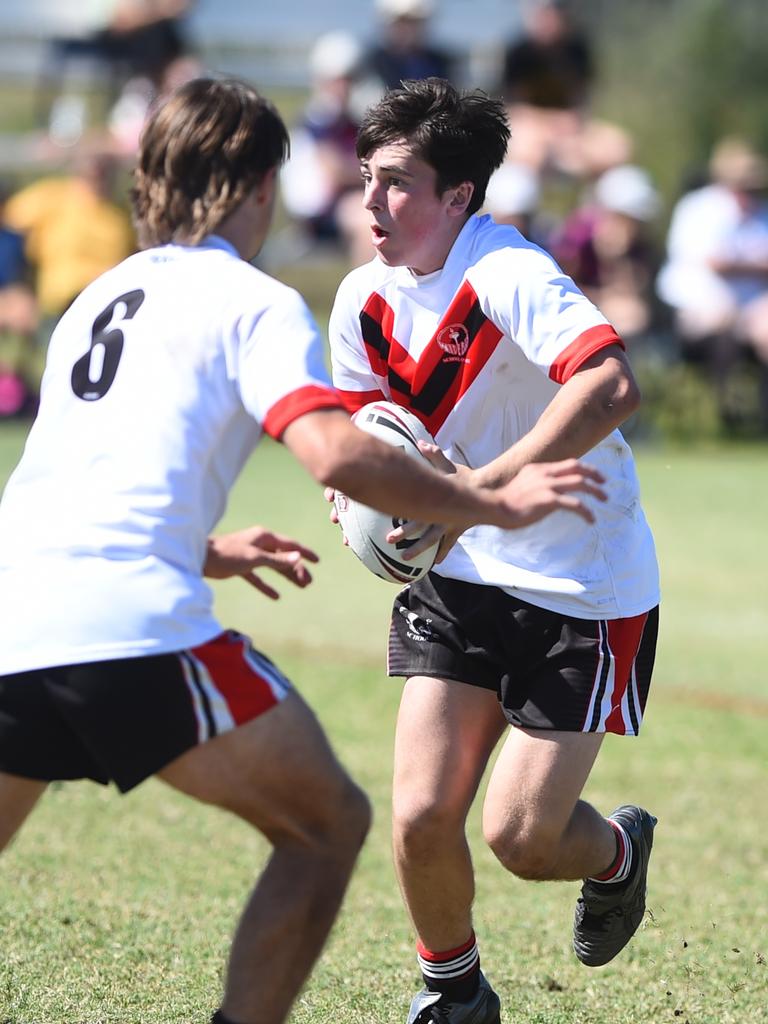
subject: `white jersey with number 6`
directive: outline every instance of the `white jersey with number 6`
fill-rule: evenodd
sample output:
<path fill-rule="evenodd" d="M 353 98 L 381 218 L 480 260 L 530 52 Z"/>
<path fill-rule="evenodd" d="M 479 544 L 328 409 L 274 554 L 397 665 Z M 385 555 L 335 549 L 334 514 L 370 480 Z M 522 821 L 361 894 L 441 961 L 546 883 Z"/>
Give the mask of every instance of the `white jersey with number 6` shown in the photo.
<path fill-rule="evenodd" d="M 201 576 L 207 537 L 224 511 L 228 492 L 263 431 L 277 438 L 292 420 L 309 411 L 341 404 L 328 382 L 317 328 L 301 296 L 248 264 L 222 239 L 210 238 L 197 247 L 170 245 L 137 253 L 90 285 L 68 310 L 52 336 L 43 383 L 40 409 L 19 464 L 7 484 L 0 509 L 0 674 L 48 666 L 179 650 L 203 643 L 222 630 L 213 615 L 211 591 Z"/>

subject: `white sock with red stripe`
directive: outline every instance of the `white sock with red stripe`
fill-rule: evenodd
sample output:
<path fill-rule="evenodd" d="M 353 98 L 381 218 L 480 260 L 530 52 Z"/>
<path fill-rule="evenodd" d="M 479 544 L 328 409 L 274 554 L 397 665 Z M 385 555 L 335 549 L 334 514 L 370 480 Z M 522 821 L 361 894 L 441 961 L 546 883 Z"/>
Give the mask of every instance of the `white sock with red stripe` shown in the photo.
<path fill-rule="evenodd" d="M 476 994 L 479 984 L 480 957 L 475 935 L 473 931 L 467 942 L 454 949 L 441 952 L 430 951 L 419 941 L 417 945 L 418 962 L 426 986 L 429 990 L 443 993 L 452 1002 L 468 1002 Z"/>
<path fill-rule="evenodd" d="M 591 881 L 610 884 L 614 884 L 626 881 L 631 873 L 632 863 L 632 846 L 628 835 L 623 827 L 617 822 L 611 818 L 607 820 L 614 830 L 617 844 L 617 851 L 615 859 L 610 866 L 604 873 L 590 877 Z"/>

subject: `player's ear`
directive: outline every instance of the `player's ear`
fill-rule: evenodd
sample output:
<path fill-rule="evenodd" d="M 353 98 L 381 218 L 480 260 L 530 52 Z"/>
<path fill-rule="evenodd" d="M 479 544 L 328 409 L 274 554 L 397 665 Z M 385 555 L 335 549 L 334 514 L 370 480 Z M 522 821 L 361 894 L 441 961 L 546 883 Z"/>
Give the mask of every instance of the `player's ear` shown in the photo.
<path fill-rule="evenodd" d="M 474 190 L 474 183 L 466 181 L 451 189 L 452 195 L 449 204 L 449 211 L 455 215 L 461 215 L 465 214 L 471 200 Z"/>
<path fill-rule="evenodd" d="M 255 194 L 257 201 L 260 204 L 270 200 L 273 192 L 276 187 L 277 171 L 277 167 L 273 167 L 266 171 L 261 180 L 256 187 Z"/>

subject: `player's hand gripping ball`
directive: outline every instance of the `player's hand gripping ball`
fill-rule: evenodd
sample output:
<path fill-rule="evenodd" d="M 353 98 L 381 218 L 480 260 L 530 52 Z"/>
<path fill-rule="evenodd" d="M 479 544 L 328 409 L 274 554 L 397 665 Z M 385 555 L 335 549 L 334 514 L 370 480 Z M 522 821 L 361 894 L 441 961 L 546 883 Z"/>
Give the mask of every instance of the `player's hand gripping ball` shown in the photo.
<path fill-rule="evenodd" d="M 337 491 L 334 500 L 339 522 L 348 545 L 360 560 L 371 572 L 385 580 L 400 584 L 415 582 L 433 566 L 440 542 L 434 544 L 410 561 L 403 560 L 403 553 L 420 539 L 416 536 L 391 544 L 385 539 L 388 533 L 402 524 L 405 520 L 385 514 L 356 501 Z M 363 406 L 352 418 L 358 428 L 395 447 L 401 448 L 408 456 L 419 459 L 425 458 L 418 449 L 418 439 L 433 444 L 435 440 L 416 416 L 393 402 L 377 401 Z"/>

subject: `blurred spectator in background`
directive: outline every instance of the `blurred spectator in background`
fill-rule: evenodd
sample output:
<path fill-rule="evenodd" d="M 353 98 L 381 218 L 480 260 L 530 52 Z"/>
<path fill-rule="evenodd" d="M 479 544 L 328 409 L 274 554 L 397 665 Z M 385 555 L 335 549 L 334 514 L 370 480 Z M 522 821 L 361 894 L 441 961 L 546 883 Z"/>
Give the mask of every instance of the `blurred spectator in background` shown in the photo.
<path fill-rule="evenodd" d="M 689 192 L 679 200 L 673 212 L 667 242 L 667 259 L 658 278 L 658 293 L 674 310 L 684 355 L 709 367 L 717 386 L 724 420 L 738 419 L 739 411 L 730 407 L 728 388 L 730 374 L 746 353 L 757 362 L 760 372 L 760 412 L 762 429 L 768 432 L 768 160 L 740 138 L 726 138 L 714 149 L 710 162 L 710 183 Z"/>
<path fill-rule="evenodd" d="M 291 155 L 281 173 L 282 198 L 287 212 L 302 229 L 309 244 L 328 242 L 342 243 L 352 266 L 367 261 L 373 254 L 364 211 L 360 199 L 362 188 L 359 162 L 355 150 L 359 116 L 353 104 L 353 90 L 359 78 L 363 56 L 362 47 L 353 36 L 343 31 L 334 31 L 319 37 L 310 55 L 311 95 L 299 121 L 291 132 Z"/>
<path fill-rule="evenodd" d="M 87 41 L 111 63 L 123 67 L 128 77 L 144 76 L 158 81 L 174 61 L 190 52 L 182 22 L 190 7 L 190 0 L 115 0 L 106 26 Z"/>
<path fill-rule="evenodd" d="M 590 118 L 574 133 L 566 133 L 558 138 L 554 144 L 556 170 L 591 187 L 601 175 L 612 168 L 633 162 L 634 142 L 627 130 L 617 124 L 599 119 Z"/>
<path fill-rule="evenodd" d="M 113 153 L 88 148 L 75 153 L 72 173 L 68 176 L 43 178 L 23 188 L 8 199 L 5 208 L 5 222 L 26 237 L 25 251 L 35 273 L 35 292 L 41 313 L 51 327 L 81 290 L 102 272 L 119 262 L 133 251 L 134 241 L 130 219 L 126 211 L 113 201 L 112 192 L 117 162 Z"/>
<path fill-rule="evenodd" d="M 524 0 L 523 7 L 524 28 L 522 34 L 508 45 L 505 51 L 501 83 L 505 100 L 508 104 L 519 104 L 552 111 L 581 111 L 586 107 L 594 74 L 594 64 L 591 45 L 586 35 L 572 23 L 567 3 L 563 0 Z"/>
<path fill-rule="evenodd" d="M 4 224 L 5 218 L 5 207 L 11 191 L 7 184 L 0 182 L 0 335 L 11 334 L 31 337 L 37 328 L 37 311 L 31 284 L 31 273 L 25 254 L 25 241 L 23 235 Z"/>
<path fill-rule="evenodd" d="M 431 43 L 429 37 L 430 22 L 436 8 L 435 0 L 376 0 L 376 7 L 381 23 L 381 36 L 379 41 L 369 49 L 365 59 L 366 74 L 376 80 L 380 86 L 380 92 L 387 88 L 397 88 L 403 80 L 437 77 L 455 81 L 457 71 L 455 57 Z M 371 95 L 368 101 L 375 102 L 380 97 Z"/>
<path fill-rule="evenodd" d="M 191 0 L 109 0 L 101 5 L 102 23 L 90 33 L 80 37 L 57 37 L 52 40 L 43 82 L 47 93 L 53 88 L 57 93 L 50 110 L 50 131 L 53 141 L 72 146 L 87 128 L 85 97 L 67 90 L 67 71 L 71 63 L 86 60 L 103 75 L 106 83 L 106 93 L 111 103 L 125 87 L 135 105 L 137 94 L 148 94 L 147 107 L 156 93 L 167 91 L 172 85 L 168 78 L 179 79 L 175 69 L 185 67 L 192 56 L 184 27 L 184 19 L 191 5 Z"/>
<path fill-rule="evenodd" d="M 201 75 L 203 68 L 195 56 L 181 56 L 166 67 L 159 78 L 133 77 L 126 82 L 107 117 L 107 130 L 116 152 L 123 157 L 133 157 L 138 151 L 140 138 L 144 125 L 152 112 L 168 96 L 186 82 Z"/>
<path fill-rule="evenodd" d="M 541 189 L 538 175 L 528 166 L 507 161 L 490 177 L 486 192 L 484 212 L 489 213 L 497 223 L 511 225 L 515 227 L 529 240 L 546 249 L 549 241 L 549 233 L 542 220 L 539 208 L 541 197 Z"/>
<path fill-rule="evenodd" d="M 585 33 L 573 23 L 569 5 L 563 0 L 524 0 L 522 7 L 523 31 L 507 45 L 503 60 L 499 88 L 507 104 L 512 132 L 511 156 L 540 169 L 559 164 L 559 148 L 571 142 L 584 128 L 594 73 L 594 61 L 591 44 Z"/>
<path fill-rule="evenodd" d="M 597 180 L 587 202 L 572 212 L 551 238 L 551 252 L 566 274 L 570 275 L 613 325 L 620 336 L 626 340 L 645 334 L 652 326 L 655 308 L 654 283 L 659 261 L 650 228 L 660 212 L 660 198 L 649 176 L 642 168 L 632 165 L 623 165 L 606 170 Z"/>
<path fill-rule="evenodd" d="M 2 225 L 5 205 L 10 189 L 0 181 L 0 419 L 17 415 L 28 408 L 33 397 L 27 373 L 30 351 L 33 346 L 38 323 L 37 308 L 30 282 L 30 274 L 24 252 L 24 239 L 22 235 Z"/>

